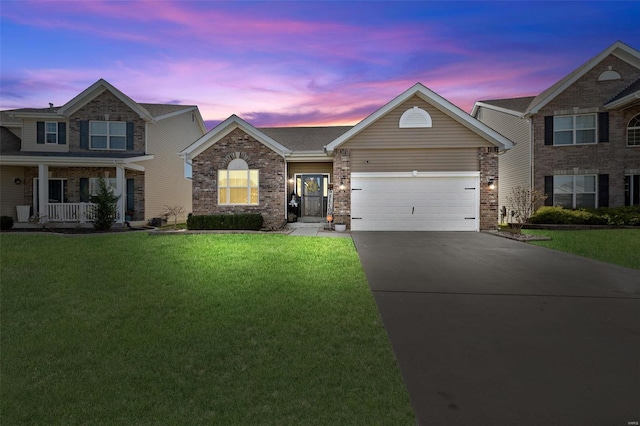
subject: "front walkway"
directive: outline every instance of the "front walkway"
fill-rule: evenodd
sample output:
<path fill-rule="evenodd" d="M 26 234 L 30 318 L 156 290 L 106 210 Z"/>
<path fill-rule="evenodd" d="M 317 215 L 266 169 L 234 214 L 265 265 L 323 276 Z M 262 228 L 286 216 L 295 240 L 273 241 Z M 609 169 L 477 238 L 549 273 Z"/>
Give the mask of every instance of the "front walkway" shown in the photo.
<path fill-rule="evenodd" d="M 293 223 L 288 223 L 284 229 L 292 231 L 287 234 L 293 236 L 315 236 L 322 237 L 345 238 L 351 238 L 351 234 L 348 232 L 344 232 L 340 233 L 328 228 L 328 224 L 324 223 L 312 223 L 297 222 Z"/>

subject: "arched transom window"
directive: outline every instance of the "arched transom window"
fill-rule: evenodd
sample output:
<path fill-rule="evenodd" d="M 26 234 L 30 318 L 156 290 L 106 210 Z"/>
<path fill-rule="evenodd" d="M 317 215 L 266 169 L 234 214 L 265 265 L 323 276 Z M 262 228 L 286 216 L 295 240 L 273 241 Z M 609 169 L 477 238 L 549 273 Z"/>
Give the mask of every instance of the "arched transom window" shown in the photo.
<path fill-rule="evenodd" d="M 416 106 L 414 106 L 408 110 L 403 113 L 399 121 L 399 128 L 425 128 L 432 127 L 432 120 L 430 115 L 424 110 Z"/>
<path fill-rule="evenodd" d="M 627 130 L 627 145 L 632 146 L 640 146 L 640 113 L 631 119 L 628 125 Z"/>
<path fill-rule="evenodd" d="M 259 171 L 249 169 L 247 162 L 241 158 L 237 158 L 228 163 L 227 169 L 222 169 L 218 170 L 218 204 L 223 205 L 259 205 Z"/>

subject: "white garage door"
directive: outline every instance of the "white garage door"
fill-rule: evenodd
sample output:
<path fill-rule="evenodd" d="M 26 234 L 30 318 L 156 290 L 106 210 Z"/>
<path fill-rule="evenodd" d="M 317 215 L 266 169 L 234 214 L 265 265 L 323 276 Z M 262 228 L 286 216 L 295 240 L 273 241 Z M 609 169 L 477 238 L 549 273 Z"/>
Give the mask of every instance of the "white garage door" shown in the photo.
<path fill-rule="evenodd" d="M 356 231 L 479 231 L 479 172 L 441 173 L 417 173 L 351 173 L 351 230 Z"/>

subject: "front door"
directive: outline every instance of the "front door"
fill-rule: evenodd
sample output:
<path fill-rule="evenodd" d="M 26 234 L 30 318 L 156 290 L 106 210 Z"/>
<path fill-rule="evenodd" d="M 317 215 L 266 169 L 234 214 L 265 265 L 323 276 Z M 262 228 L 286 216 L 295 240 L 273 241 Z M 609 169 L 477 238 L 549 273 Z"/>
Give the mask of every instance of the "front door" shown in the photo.
<path fill-rule="evenodd" d="M 318 174 L 305 174 L 298 177 L 298 181 L 300 185 L 299 192 L 301 196 L 301 217 L 314 217 L 319 218 L 324 217 L 326 208 L 326 194 L 325 196 L 327 180 L 326 175 Z"/>

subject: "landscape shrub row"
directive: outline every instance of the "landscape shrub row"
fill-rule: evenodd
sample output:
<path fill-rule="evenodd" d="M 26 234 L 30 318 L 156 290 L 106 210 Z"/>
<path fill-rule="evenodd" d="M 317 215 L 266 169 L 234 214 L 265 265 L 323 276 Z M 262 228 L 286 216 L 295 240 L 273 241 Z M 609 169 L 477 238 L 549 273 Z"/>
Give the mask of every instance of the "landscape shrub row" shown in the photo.
<path fill-rule="evenodd" d="M 9 230 L 13 228 L 14 222 L 13 218 L 10 216 L 0 216 L 0 230 Z"/>
<path fill-rule="evenodd" d="M 629 206 L 613 208 L 603 207 L 596 209 L 567 209 L 560 207 L 545 206 L 538 209 L 530 219 L 528 223 L 539 224 L 558 224 L 581 225 L 598 225 L 621 226 L 640 226 L 640 206 Z"/>
<path fill-rule="evenodd" d="M 187 218 L 187 228 L 190 230 L 259 230 L 262 228 L 264 220 L 260 214 L 229 214 L 225 215 L 192 215 Z"/>

